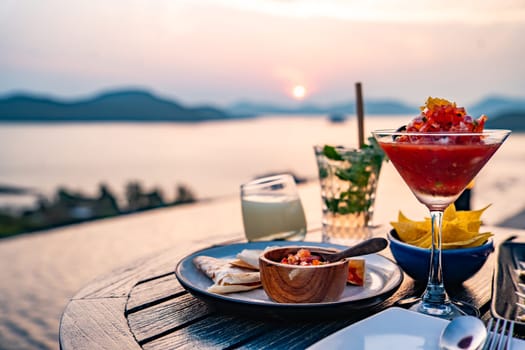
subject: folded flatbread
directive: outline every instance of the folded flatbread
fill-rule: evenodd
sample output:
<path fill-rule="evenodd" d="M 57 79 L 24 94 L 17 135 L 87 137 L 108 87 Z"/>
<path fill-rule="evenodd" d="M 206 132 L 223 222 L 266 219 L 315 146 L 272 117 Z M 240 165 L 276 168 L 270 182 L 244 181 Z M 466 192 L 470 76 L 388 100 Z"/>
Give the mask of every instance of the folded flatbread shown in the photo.
<path fill-rule="evenodd" d="M 250 290 L 261 287 L 260 275 L 259 272 L 243 268 L 233 266 L 230 264 L 230 260 L 222 259 L 206 256 L 196 256 L 193 261 L 196 267 L 214 281 L 214 284 L 207 289 L 210 292 L 222 294 Z"/>
<path fill-rule="evenodd" d="M 246 268 L 254 270 L 259 270 L 259 257 L 263 250 L 255 250 L 245 249 L 236 255 L 237 259 L 232 261 L 231 260 L 231 264 L 235 266 Z"/>

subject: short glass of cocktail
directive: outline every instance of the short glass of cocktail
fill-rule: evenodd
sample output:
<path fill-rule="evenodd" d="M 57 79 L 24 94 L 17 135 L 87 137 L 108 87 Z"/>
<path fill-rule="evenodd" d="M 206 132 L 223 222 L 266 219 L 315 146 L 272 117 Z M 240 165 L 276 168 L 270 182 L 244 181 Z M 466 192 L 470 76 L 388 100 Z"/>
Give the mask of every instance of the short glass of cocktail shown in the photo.
<path fill-rule="evenodd" d="M 369 144 L 365 144 L 360 148 L 351 148 L 342 146 L 318 145 L 314 146 L 321 189 L 322 211 L 322 238 L 323 242 L 345 245 L 353 245 L 371 237 L 372 233 L 370 227 L 372 223 L 377 185 L 381 168 L 384 158 L 384 154 L 374 138 L 369 138 Z"/>
<path fill-rule="evenodd" d="M 261 241 L 280 240 L 299 241 L 303 240 L 306 234 L 307 226 L 304 210 L 299 195 L 294 177 L 289 174 L 281 174 L 277 175 L 259 178 L 241 185 L 241 197 L 242 215 L 245 232 L 246 237 L 248 241 Z"/>
<path fill-rule="evenodd" d="M 432 222 L 432 239 L 429 277 L 426 289 L 421 299 L 411 307 L 413 310 L 430 315 L 448 319 L 452 319 L 460 315 L 477 313 L 477 309 L 467 304 L 454 302 L 449 299 L 444 288 L 441 264 L 442 220 L 444 210 L 457 199 L 471 181 L 494 154 L 510 134 L 510 130 L 483 130 L 487 117 L 483 115 L 477 119 L 470 117 L 463 108 L 457 107 L 456 104 L 443 99 L 429 98 L 423 107 L 420 115 L 411 121 L 408 125 L 397 130 L 376 130 L 373 134 L 391 162 L 419 201 L 429 209 Z"/>

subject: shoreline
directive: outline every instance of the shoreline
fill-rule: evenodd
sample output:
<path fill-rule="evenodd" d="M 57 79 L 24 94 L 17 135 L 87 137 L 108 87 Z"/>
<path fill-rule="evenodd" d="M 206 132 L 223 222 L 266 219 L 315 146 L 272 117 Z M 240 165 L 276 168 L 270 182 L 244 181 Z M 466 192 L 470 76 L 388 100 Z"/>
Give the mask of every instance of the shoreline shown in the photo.
<path fill-rule="evenodd" d="M 101 221 L 119 218 L 123 218 L 136 215 L 145 214 L 159 210 L 177 207 L 183 207 L 197 204 L 205 204 L 230 199 L 238 196 L 238 194 L 226 194 L 221 196 L 202 198 L 196 198 L 194 202 L 168 204 L 160 207 L 151 208 L 130 212 L 121 213 L 110 217 L 102 217 L 83 220 L 68 224 L 62 224 L 35 230 L 0 236 L 0 245 L 4 241 L 24 236 L 25 237 L 52 232 L 57 229 L 66 229 L 77 225 L 101 222 Z M 500 221 L 489 223 L 490 226 L 499 226 L 516 229 L 525 229 L 525 203 L 522 210 L 505 217 L 500 215 Z M 306 178 L 303 183 L 298 183 L 298 186 L 315 184 L 319 180 Z M 473 196 L 476 196 L 475 191 L 473 191 Z"/>

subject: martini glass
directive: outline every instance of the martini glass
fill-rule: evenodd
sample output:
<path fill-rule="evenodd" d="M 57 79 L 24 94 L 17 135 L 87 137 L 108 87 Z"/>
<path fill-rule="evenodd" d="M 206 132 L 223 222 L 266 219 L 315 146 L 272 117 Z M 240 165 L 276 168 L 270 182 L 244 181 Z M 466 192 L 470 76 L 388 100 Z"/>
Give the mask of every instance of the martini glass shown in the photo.
<path fill-rule="evenodd" d="M 483 167 L 510 134 L 510 130 L 486 130 L 482 132 L 474 133 L 442 132 L 409 132 L 390 130 L 377 130 L 372 133 L 396 169 L 419 201 L 429 209 L 432 222 L 432 239 L 429 277 L 426 289 L 421 299 L 410 308 L 414 310 L 429 315 L 450 319 L 477 311 L 473 306 L 461 303 L 453 303 L 448 297 L 444 287 L 441 263 L 442 221 L 444 210 L 459 197 L 469 183 Z"/>

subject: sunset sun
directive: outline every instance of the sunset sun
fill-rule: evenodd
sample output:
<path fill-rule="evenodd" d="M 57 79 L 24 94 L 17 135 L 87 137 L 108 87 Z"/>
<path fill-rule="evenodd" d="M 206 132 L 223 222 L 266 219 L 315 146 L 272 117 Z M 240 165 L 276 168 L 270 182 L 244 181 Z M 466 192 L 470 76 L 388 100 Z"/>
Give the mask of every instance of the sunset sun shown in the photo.
<path fill-rule="evenodd" d="M 295 85 L 293 88 L 292 93 L 293 97 L 297 100 L 300 100 L 304 98 L 306 94 L 306 88 L 302 85 Z"/>

